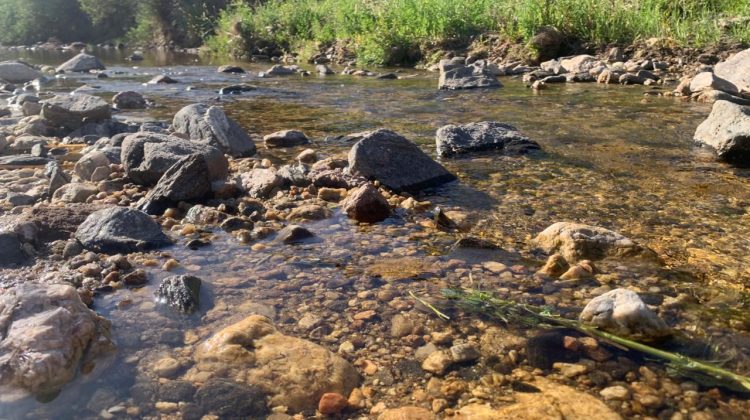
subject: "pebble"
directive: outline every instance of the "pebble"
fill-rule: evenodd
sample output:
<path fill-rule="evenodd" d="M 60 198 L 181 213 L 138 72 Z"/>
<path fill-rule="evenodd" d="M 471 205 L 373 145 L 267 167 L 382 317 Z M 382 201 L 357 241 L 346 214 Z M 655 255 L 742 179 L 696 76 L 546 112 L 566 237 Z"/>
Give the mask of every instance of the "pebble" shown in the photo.
<path fill-rule="evenodd" d="M 167 357 L 168 358 L 163 358 L 157 361 L 154 366 L 154 371 L 159 377 L 168 378 L 173 378 L 177 374 L 181 367 L 180 363 L 176 359 Z"/>

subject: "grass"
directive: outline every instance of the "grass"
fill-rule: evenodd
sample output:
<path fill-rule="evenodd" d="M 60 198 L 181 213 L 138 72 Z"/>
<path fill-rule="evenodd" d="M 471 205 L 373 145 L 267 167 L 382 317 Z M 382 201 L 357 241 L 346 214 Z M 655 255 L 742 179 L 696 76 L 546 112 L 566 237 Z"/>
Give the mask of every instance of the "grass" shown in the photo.
<path fill-rule="evenodd" d="M 750 25 L 740 25 L 727 29 L 718 25 L 721 18 L 750 17 L 750 3 L 746 0 L 269 0 L 253 5 L 240 1 L 221 14 L 216 34 L 208 43 L 214 50 L 233 53 L 246 52 L 256 45 L 274 45 L 291 52 L 310 49 L 310 45 L 330 45 L 336 42 L 345 42 L 353 49 L 360 61 L 375 64 L 400 64 L 419 59 L 428 48 L 447 43 L 468 43 L 472 38 L 485 33 L 500 33 L 513 40 L 528 41 L 544 26 L 554 26 L 572 41 L 603 45 L 613 43 L 628 43 L 652 37 L 668 37 L 683 46 L 704 46 L 714 44 L 723 39 L 745 43 L 750 42 Z"/>

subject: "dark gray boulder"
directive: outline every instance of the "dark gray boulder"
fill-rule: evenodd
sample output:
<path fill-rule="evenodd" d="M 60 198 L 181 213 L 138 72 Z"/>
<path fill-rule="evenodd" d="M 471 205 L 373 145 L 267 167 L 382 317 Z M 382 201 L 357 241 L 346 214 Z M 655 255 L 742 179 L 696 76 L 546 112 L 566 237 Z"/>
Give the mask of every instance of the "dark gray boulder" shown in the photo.
<path fill-rule="evenodd" d="M 494 74 L 487 68 L 480 63 L 469 65 L 465 65 L 463 59 L 455 59 L 451 60 L 442 60 L 439 64 L 440 75 L 439 78 L 439 89 L 448 90 L 468 89 L 477 88 L 495 88 L 502 87 L 502 85 Z"/>
<path fill-rule="evenodd" d="M 163 279 L 155 294 L 158 300 L 170 306 L 183 312 L 189 313 L 195 311 L 199 305 L 199 299 L 200 289 L 202 281 L 198 277 L 184 275 L 172 276 Z"/>
<path fill-rule="evenodd" d="M 88 72 L 92 70 L 105 70 L 106 68 L 97 57 L 84 53 L 80 53 L 66 62 L 57 67 L 56 72 Z"/>
<path fill-rule="evenodd" d="M 44 102 L 42 108 L 41 117 L 46 121 L 48 126 L 74 130 L 83 126 L 84 122 L 89 123 L 104 121 L 111 119 L 111 107 L 106 101 L 98 97 L 84 94 L 74 94 L 76 95 L 57 96 Z"/>
<path fill-rule="evenodd" d="M 720 159 L 742 166 L 750 166 L 750 106 L 743 106 L 727 101 L 715 101 L 711 112 L 707 119 L 699 125 L 693 138 L 698 144 L 712 148 Z"/>
<path fill-rule="evenodd" d="M 510 125 L 492 121 L 486 121 L 461 125 L 448 125 L 440 128 L 436 134 L 437 154 L 442 157 L 446 157 L 470 152 L 490 150 L 498 150 L 506 154 L 518 155 L 541 149 L 539 145 L 522 134 L 514 127 Z"/>
<path fill-rule="evenodd" d="M 0 231 L 0 251 L 0 267 L 5 266 L 21 264 L 28 258 L 22 247 L 22 243 L 18 235 L 14 232 Z"/>
<path fill-rule="evenodd" d="M 384 129 L 379 129 L 368 134 L 351 148 L 348 157 L 350 174 L 361 176 L 371 180 L 377 180 L 390 189 L 397 192 L 405 191 L 410 192 L 416 192 L 423 189 L 438 186 L 456 180 L 456 177 L 422 151 L 415 143 L 392 131 Z"/>
<path fill-rule="evenodd" d="M 177 137 L 159 133 L 139 132 L 126 137 L 122 144 L 121 161 L 128 177 L 136 183 L 143 185 L 152 185 L 158 182 L 167 170 L 185 156 L 193 154 L 199 154 L 203 156 L 208 168 L 208 173 L 211 180 L 224 180 L 228 173 L 228 162 L 221 150 L 209 145 L 194 142 Z"/>
<path fill-rule="evenodd" d="M 178 161 L 165 172 L 156 185 L 146 196 L 139 209 L 151 215 L 157 215 L 162 213 L 169 207 L 183 201 L 198 200 L 206 197 L 211 191 L 211 181 L 209 175 L 208 166 L 203 156 L 199 154 L 193 154 Z"/>
<path fill-rule="evenodd" d="M 213 106 L 209 107 L 202 104 L 193 104 L 183 108 L 174 116 L 172 125 L 175 132 L 185 134 L 193 141 L 211 145 L 219 148 L 234 157 L 244 157 L 253 155 L 256 151 L 255 144 L 243 129 L 233 120 L 227 116 L 221 108 Z"/>
<path fill-rule="evenodd" d="M 74 236 L 86 249 L 110 254 L 136 252 L 163 247 L 171 244 L 170 240 L 162 231 L 161 227 L 145 213 L 134 209 L 122 207 L 111 207 L 94 212 L 88 216 L 84 222 L 79 226 Z"/>

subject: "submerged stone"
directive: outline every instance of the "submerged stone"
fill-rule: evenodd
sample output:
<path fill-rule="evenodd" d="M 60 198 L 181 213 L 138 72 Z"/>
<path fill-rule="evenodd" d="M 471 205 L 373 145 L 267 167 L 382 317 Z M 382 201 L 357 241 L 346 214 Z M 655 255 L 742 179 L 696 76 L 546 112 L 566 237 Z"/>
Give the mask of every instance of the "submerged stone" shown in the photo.
<path fill-rule="evenodd" d="M 580 314 L 579 320 L 615 334 L 642 340 L 653 340 L 671 335 L 671 331 L 664 321 L 651 311 L 635 292 L 625 289 L 615 289 L 591 300 Z"/>
<path fill-rule="evenodd" d="M 630 239 L 618 233 L 604 228 L 577 223 L 567 222 L 559 222 L 552 225 L 539 234 L 534 241 L 536 245 L 549 254 L 558 253 L 569 262 L 574 262 L 584 259 L 596 260 L 608 257 L 642 257 L 648 260 L 657 260 L 656 254 L 651 250 L 636 243 Z"/>
<path fill-rule="evenodd" d="M 201 279 L 193 276 L 182 275 L 178 276 L 171 276 L 163 279 L 156 293 L 156 297 L 168 305 L 181 311 L 189 313 L 198 309 L 201 283 Z"/>
<path fill-rule="evenodd" d="M 471 152 L 490 150 L 497 150 L 505 154 L 514 155 L 524 154 L 541 149 L 539 144 L 520 133 L 516 128 L 510 125 L 492 121 L 483 122 L 460 125 L 449 125 L 441 127 L 436 134 L 437 155 L 444 157 Z"/>

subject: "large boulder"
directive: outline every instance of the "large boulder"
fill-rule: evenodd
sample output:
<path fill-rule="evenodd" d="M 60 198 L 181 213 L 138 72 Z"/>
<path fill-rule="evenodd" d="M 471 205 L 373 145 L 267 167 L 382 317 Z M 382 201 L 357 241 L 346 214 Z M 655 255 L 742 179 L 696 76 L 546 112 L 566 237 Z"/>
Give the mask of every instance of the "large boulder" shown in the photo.
<path fill-rule="evenodd" d="M 586 306 L 579 316 L 580 321 L 615 334 L 640 340 L 652 340 L 668 336 L 672 333 L 666 323 L 646 306 L 637 293 L 626 289 L 615 289 L 592 299 Z"/>
<path fill-rule="evenodd" d="M 38 71 L 24 63 L 13 61 L 0 62 L 0 80 L 9 83 L 25 83 L 41 77 L 41 75 Z"/>
<path fill-rule="evenodd" d="M 74 130 L 81 127 L 86 123 L 100 122 L 111 119 L 111 107 L 106 101 L 98 97 L 84 94 L 73 94 L 75 95 L 57 96 L 44 102 L 42 106 L 41 117 L 46 121 L 48 126 Z"/>
<path fill-rule="evenodd" d="M 106 68 L 97 57 L 82 52 L 64 63 L 57 67 L 56 72 L 88 72 L 92 70 L 105 70 Z"/>
<path fill-rule="evenodd" d="M 492 88 L 503 87 L 497 78 L 487 67 L 477 63 L 470 65 L 465 65 L 462 57 L 450 60 L 441 60 L 439 64 L 440 75 L 438 88 L 445 90 L 452 90 L 478 88 Z"/>
<path fill-rule="evenodd" d="M 167 208 L 180 202 L 203 199 L 211 193 L 211 180 L 209 176 L 208 167 L 203 156 L 199 154 L 193 154 L 178 161 L 165 172 L 156 185 L 146 196 L 139 209 L 149 214 L 155 215 L 163 213 Z"/>
<path fill-rule="evenodd" d="M 203 156 L 208 169 L 208 173 L 211 180 L 224 180 L 228 173 L 228 162 L 222 151 L 215 147 L 205 144 L 194 142 L 165 134 L 148 132 L 139 132 L 126 137 L 122 145 L 121 160 L 128 177 L 136 183 L 143 185 L 152 185 L 158 182 L 167 170 L 184 157 L 193 154 L 199 154 Z"/>
<path fill-rule="evenodd" d="M 17 285 L 0 295 L 0 387 L 24 390 L 33 393 L 52 393 L 74 378 L 82 361 L 113 347 L 109 337 L 109 323 L 85 306 L 74 287 L 61 284 L 43 285 L 29 282 Z M 4 391 L 0 397 L 0 403 L 7 397 L 13 397 Z"/>
<path fill-rule="evenodd" d="M 255 154 L 256 148 L 255 144 L 245 132 L 235 121 L 228 117 L 221 108 L 214 106 L 209 107 L 202 104 L 193 104 L 183 108 L 174 116 L 172 125 L 174 130 L 179 133 L 186 134 L 193 141 L 211 145 L 219 148 L 234 157 L 243 157 Z"/>
<path fill-rule="evenodd" d="M 736 86 L 730 82 L 717 76 L 711 72 L 702 72 L 697 75 L 690 81 L 689 88 L 691 93 L 707 90 L 716 90 L 731 93 L 736 92 Z"/>
<path fill-rule="evenodd" d="M 369 133 L 361 140 L 352 147 L 348 155 L 349 169 L 351 173 L 372 180 L 378 180 L 386 187 L 397 192 L 405 191 L 414 192 L 427 188 L 438 186 L 448 182 L 454 181 L 456 177 L 422 151 L 415 143 L 392 131 L 384 129 L 380 129 Z"/>
<path fill-rule="evenodd" d="M 727 60 L 716 65 L 714 71 L 714 75 L 733 84 L 735 89 L 728 93 L 744 93 L 750 96 L 750 49 L 746 49 L 728 58 Z"/>
<path fill-rule="evenodd" d="M 145 213 L 134 209 L 121 207 L 111 207 L 94 212 L 88 216 L 84 223 L 80 225 L 75 234 L 75 238 L 87 249 L 94 251 L 112 254 L 136 252 L 163 247 L 171 244 L 170 240 L 162 231 L 161 227 Z"/>
<path fill-rule="evenodd" d="M 284 335 L 277 331 L 269 319 L 263 316 L 253 315 L 237 323 L 226 327 L 198 346 L 194 356 L 196 363 L 192 373 L 202 376 L 202 372 L 225 373 L 240 382 L 259 387 L 270 396 L 270 406 L 285 406 L 292 412 L 315 410 L 322 395 L 332 391 L 346 396 L 357 386 L 360 380 L 358 373 L 346 360 L 317 344 L 298 338 Z"/>
<path fill-rule="evenodd" d="M 549 254 L 560 253 L 568 262 L 573 262 L 586 259 L 591 260 L 601 259 L 607 257 L 642 257 L 648 259 L 656 259 L 655 253 L 651 250 L 636 243 L 630 239 L 616 232 L 604 228 L 571 222 L 559 222 L 550 226 L 537 236 L 534 241 L 536 245 Z"/>
<path fill-rule="evenodd" d="M 708 118 L 698 126 L 693 139 L 699 144 L 710 147 L 715 151 L 718 157 L 726 161 L 744 166 L 750 166 L 750 106 L 743 106 L 727 101 L 720 100 L 715 102 Z"/>
<path fill-rule="evenodd" d="M 438 156 L 445 157 L 475 151 L 498 150 L 504 153 L 516 155 L 523 154 L 540 149 L 539 144 L 520 133 L 516 128 L 510 125 L 492 121 L 483 122 L 460 125 L 447 125 L 439 129 L 436 134 L 436 143 Z"/>

